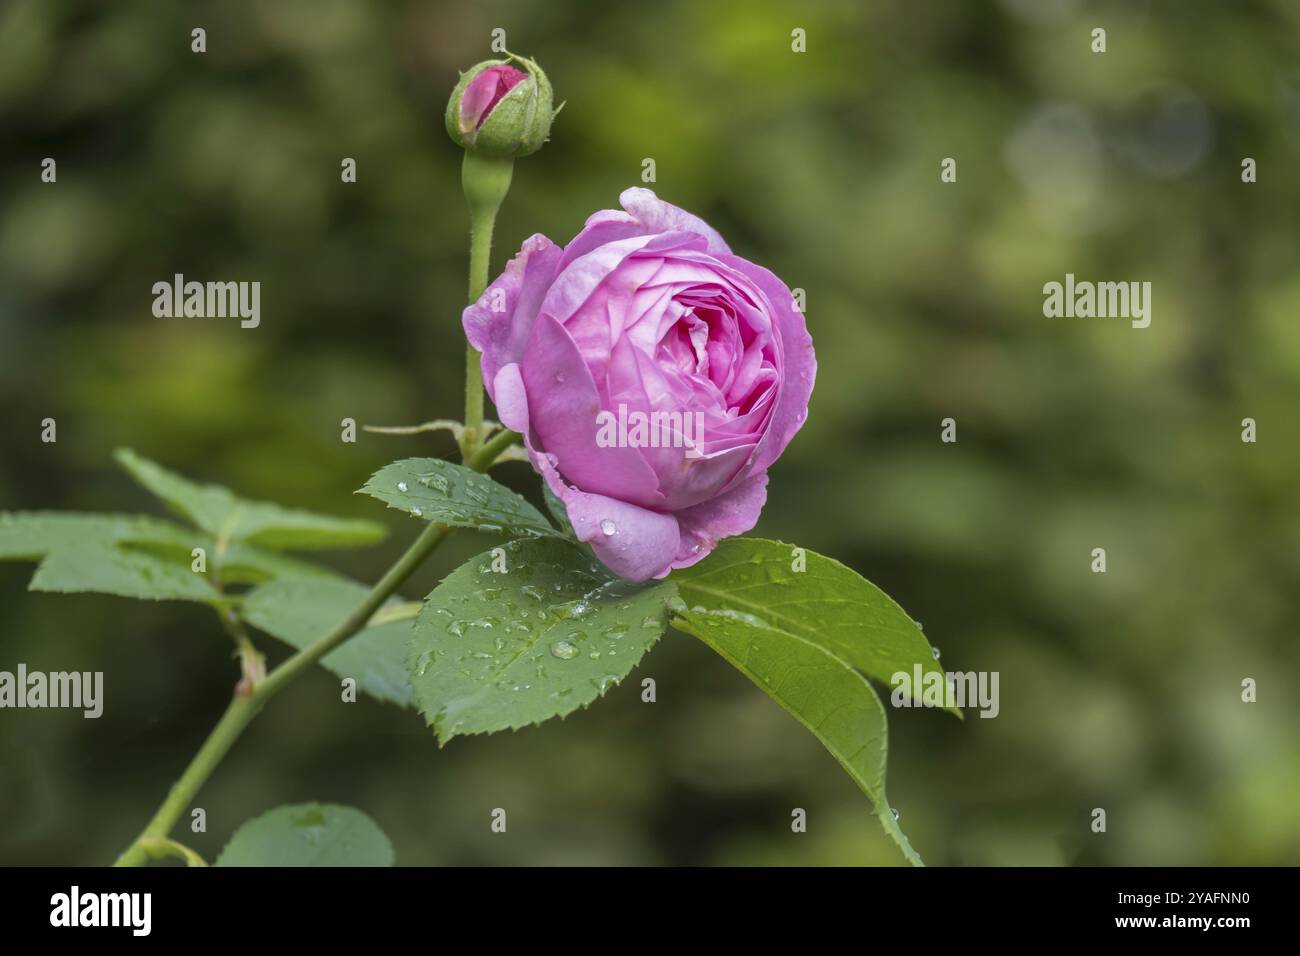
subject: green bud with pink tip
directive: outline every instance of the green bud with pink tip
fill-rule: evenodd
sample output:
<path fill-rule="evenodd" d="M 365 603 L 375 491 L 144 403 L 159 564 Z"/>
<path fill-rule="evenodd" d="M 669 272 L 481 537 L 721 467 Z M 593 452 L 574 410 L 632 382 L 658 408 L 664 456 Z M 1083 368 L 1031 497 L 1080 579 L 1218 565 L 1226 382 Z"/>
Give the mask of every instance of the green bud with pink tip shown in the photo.
<path fill-rule="evenodd" d="M 545 74 L 535 62 L 509 53 L 507 59 L 483 61 L 462 74 L 449 100 L 446 115 L 446 129 L 453 140 L 467 151 L 491 158 L 515 158 L 536 152 L 547 140 L 554 116 L 552 88 Z"/>

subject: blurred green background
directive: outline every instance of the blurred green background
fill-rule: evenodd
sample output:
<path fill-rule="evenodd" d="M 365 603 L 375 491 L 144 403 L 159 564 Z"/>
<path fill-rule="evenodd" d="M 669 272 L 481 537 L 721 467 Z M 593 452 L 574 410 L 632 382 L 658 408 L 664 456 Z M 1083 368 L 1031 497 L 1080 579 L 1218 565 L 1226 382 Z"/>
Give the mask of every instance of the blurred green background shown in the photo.
<path fill-rule="evenodd" d="M 371 581 L 413 536 L 415 525 L 352 493 L 376 467 L 401 456 L 453 453 L 446 436 L 339 438 L 339 420 L 395 425 L 460 414 L 466 216 L 441 112 L 458 70 L 488 56 L 492 28 L 544 66 L 565 106 L 546 149 L 520 163 L 499 226 L 494 271 L 534 231 L 564 242 L 656 159 L 658 194 L 707 218 L 742 253 L 802 288 L 821 367 L 808 424 L 774 470 L 760 531 L 848 562 L 918 617 L 949 669 L 1001 672 L 999 718 L 891 710 L 890 796 L 913 843 L 931 864 L 1272 864 L 1300 862 L 1300 651 L 1297 646 L 1300 353 L 1300 7 L 1290 0 L 1247 2 L 858 2 L 457 3 L 320 0 L 113 3 L 5 0 L 0 15 L 0 508 L 159 511 L 109 460 L 119 444 L 245 495 L 391 523 L 385 545 L 327 559 L 351 576 Z M 670 633 L 627 682 L 584 713 L 519 733 L 456 740 L 441 752 L 416 715 L 369 701 L 340 705 L 336 679 L 321 670 L 273 701 L 200 794 L 209 831 L 184 837 L 210 859 L 240 822 L 278 804 L 316 799 L 361 807 L 394 839 L 399 863 L 901 864 L 860 794 L 810 734 L 697 641 Z M 0 668 L 104 670 L 108 709 L 97 722 L 66 711 L 0 711 L 0 863 L 107 863 L 137 833 L 224 707 L 237 672 L 225 637 L 205 607 L 26 592 L 32 565 L 0 564 Z M 173 275 L 262 282 L 262 324 L 153 318 L 150 285 Z M 1153 282 L 1153 324 L 1043 318 L 1041 285 L 1065 276 Z M 403 592 L 416 599 L 490 539 L 462 533 Z M 506 465 L 499 477 L 537 500 L 537 482 L 525 464 Z M 509 808 L 509 834 L 490 834 L 489 812 Z M 43 157 L 58 159 L 58 185 L 39 182 Z M 658 703 L 639 702 L 641 677 L 657 678 Z M 1107 548 L 1109 573 L 1089 573 L 1092 548 Z M 791 808 L 808 809 L 808 833 L 790 833 Z M 1108 52 L 1089 52 L 1092 27 L 1108 29 Z M 942 158 L 958 159 L 958 183 L 939 182 Z M 340 183 L 341 158 L 357 159 L 359 182 Z M 1244 156 L 1258 160 L 1259 183 L 1239 181 Z M 958 443 L 940 444 L 940 421 L 957 419 Z M 39 441 L 44 417 L 58 419 L 58 444 Z M 1108 810 L 1108 833 L 1090 832 L 1092 807 Z M 207 54 L 189 52 L 194 26 L 207 29 Z M 1242 678 L 1258 680 L 1258 703 L 1240 702 Z M 1258 420 L 1258 444 L 1239 440 L 1245 416 Z M 790 52 L 793 28 L 807 30 L 807 53 Z"/>

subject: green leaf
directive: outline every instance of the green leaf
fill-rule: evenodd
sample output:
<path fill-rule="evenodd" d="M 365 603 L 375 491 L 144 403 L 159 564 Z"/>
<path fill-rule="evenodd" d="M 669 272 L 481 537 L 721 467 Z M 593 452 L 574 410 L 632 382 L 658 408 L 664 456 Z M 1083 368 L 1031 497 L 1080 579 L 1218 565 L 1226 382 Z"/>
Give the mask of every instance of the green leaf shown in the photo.
<path fill-rule="evenodd" d="M 119 449 L 114 457 L 138 482 L 165 502 L 171 509 L 211 534 L 220 542 L 245 542 L 274 550 L 303 550 L 352 547 L 372 544 L 384 536 L 385 528 L 370 521 L 338 518 L 240 498 L 222 486 L 194 483 L 126 449 Z"/>
<path fill-rule="evenodd" d="M 731 538 L 721 543 L 705 560 L 671 575 L 687 605 L 743 620 L 749 617 L 827 648 L 859 671 L 888 685 L 896 672 L 911 675 L 918 664 L 923 674 L 943 673 L 924 634 L 913 619 L 885 593 L 850 568 L 830 558 L 785 543 L 757 538 Z M 793 570 L 797 558 L 801 559 L 806 570 Z"/>
<path fill-rule="evenodd" d="M 734 538 L 722 543 L 706 560 L 671 575 L 686 606 L 675 615 L 673 625 L 706 643 L 772 697 L 820 740 L 870 800 L 883 827 L 913 864 L 922 862 L 898 826 L 886 796 L 887 721 L 884 707 L 865 674 L 887 682 L 896 671 L 941 672 L 923 635 L 902 609 L 874 586 L 840 563 L 803 549 L 804 570 L 795 571 L 797 554 L 792 546 L 760 539 Z"/>
<path fill-rule="evenodd" d="M 390 840 L 370 817 L 356 809 L 337 805 L 309 803 L 279 807 L 244 823 L 234 834 L 215 862 L 216 867 L 384 867 L 393 865 L 394 855 Z"/>
<path fill-rule="evenodd" d="M 357 583 L 341 579 L 329 580 L 293 579 L 285 578 L 259 586 L 247 595 L 240 609 L 241 616 L 251 625 L 299 649 L 305 648 L 341 621 L 365 598 L 369 589 Z M 323 657 L 320 663 L 339 677 L 356 679 L 358 688 L 379 699 L 407 707 L 413 702 L 405 661 L 413 621 L 408 619 L 372 624 Z"/>
<path fill-rule="evenodd" d="M 141 599 L 211 601 L 221 599 L 212 582 L 260 583 L 277 578 L 340 579 L 332 572 L 307 562 L 241 542 L 229 543 L 225 550 L 208 533 L 146 516 L 59 512 L 0 513 L 0 559 L 44 560 L 30 584 L 33 590 L 65 593 L 94 592 Z M 207 555 L 207 574 L 192 571 L 194 548 L 203 548 Z"/>
<path fill-rule="evenodd" d="M 413 458 L 394 462 L 377 471 L 360 490 L 413 517 L 448 525 L 510 535 L 554 535 L 555 531 L 543 515 L 521 496 L 484 475 L 458 464 L 431 458 Z"/>
<path fill-rule="evenodd" d="M 302 578 L 311 580 L 334 581 L 345 580 L 332 570 L 273 551 L 266 550 L 244 543 L 235 543 L 230 545 L 224 554 L 218 554 L 218 565 L 221 580 L 226 583 L 258 584 L 277 579 Z M 210 557 L 215 552 L 209 551 Z"/>
<path fill-rule="evenodd" d="M 572 543 L 554 537 L 516 541 L 470 560 L 451 574 L 428 597 L 412 634 L 409 665 L 415 701 L 442 743 L 460 735 L 516 729 L 585 707 L 626 676 L 663 631 L 674 589 L 667 581 L 640 586 L 612 579 L 604 568 L 587 557 Z"/>
<path fill-rule="evenodd" d="M 885 795 L 886 760 L 888 751 L 886 714 L 880 700 L 865 677 L 832 652 L 779 629 L 773 629 L 707 612 L 686 610 L 673 619 L 674 626 L 700 639 L 754 682 L 817 737 L 871 801 L 879 820 L 912 863 L 921 861 L 897 825 Z"/>
<path fill-rule="evenodd" d="M 130 549 L 146 552 L 164 560 L 190 567 L 193 561 L 193 548 L 203 548 L 207 557 L 207 573 L 211 580 L 229 584 L 257 584 L 280 578 L 299 578 L 339 580 L 340 576 L 330 569 L 277 552 L 256 547 L 243 542 L 224 543 L 216 541 L 211 535 L 197 529 L 185 529 L 185 539 L 172 543 L 159 541 L 129 542 Z"/>
<path fill-rule="evenodd" d="M 544 501 L 548 511 L 552 517 L 555 525 L 565 537 L 576 540 L 576 534 L 567 513 L 567 509 L 563 502 L 550 488 L 544 481 L 542 485 Z"/>
<path fill-rule="evenodd" d="M 42 560 L 30 584 L 31 590 L 64 593 L 103 593 L 139 599 L 214 602 L 221 597 L 205 576 L 190 569 L 190 549 L 202 545 L 196 532 L 159 520 L 138 516 L 44 512 L 0 513 L 0 559 Z"/>
<path fill-rule="evenodd" d="M 173 547 L 187 550 L 193 546 L 194 533 L 173 523 L 144 516 L 108 514 L 37 511 L 0 513 L 0 559 L 37 560 L 56 550 L 84 547 L 87 543 L 104 544 L 133 543 Z"/>
<path fill-rule="evenodd" d="M 189 566 L 169 562 L 144 552 L 130 550 L 124 547 L 89 543 L 79 548 L 63 548 L 48 555 L 38 568 L 30 583 L 30 590 L 63 593 L 93 592 L 147 600 L 185 600 L 211 603 L 221 600 L 221 595 L 208 581 L 205 574 L 192 571 Z"/>

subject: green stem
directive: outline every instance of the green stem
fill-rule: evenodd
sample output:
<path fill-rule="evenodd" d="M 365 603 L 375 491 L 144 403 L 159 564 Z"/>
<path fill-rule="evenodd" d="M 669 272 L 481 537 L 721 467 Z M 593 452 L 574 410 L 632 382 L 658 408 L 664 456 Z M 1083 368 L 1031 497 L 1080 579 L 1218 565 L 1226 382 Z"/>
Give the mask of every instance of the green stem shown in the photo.
<path fill-rule="evenodd" d="M 363 601 L 333 630 L 287 660 L 268 675 L 266 679 L 254 692 L 254 698 L 265 701 L 328 653 L 363 628 L 378 609 L 417 568 L 423 561 L 452 531 L 448 526 L 431 523 L 371 590 Z"/>
<path fill-rule="evenodd" d="M 484 471 L 508 448 L 521 441 L 522 437 L 519 433 L 504 429 L 495 434 L 490 440 L 483 444 L 476 454 L 468 462 L 469 466 L 480 471 Z"/>
<path fill-rule="evenodd" d="M 365 598 L 343 621 L 312 644 L 290 657 L 248 692 L 243 680 L 223 716 L 138 838 L 117 860 L 117 866 L 141 865 L 148 859 L 144 843 L 152 838 L 166 837 L 182 813 L 246 727 L 271 697 L 321 658 L 364 627 L 372 615 L 451 531 L 447 526 L 430 523 L 416 540 L 370 591 Z"/>
<path fill-rule="evenodd" d="M 386 624 L 416 618 L 423 606 L 423 602 L 414 601 L 389 604 L 384 605 L 367 622 L 367 627 L 376 627 Z"/>
<path fill-rule="evenodd" d="M 166 836 L 202 786 L 246 727 L 270 698 L 321 658 L 364 627 L 384 603 L 451 531 L 450 527 L 431 523 L 371 590 L 363 601 L 338 625 L 315 642 L 289 658 L 257 684 L 249 694 L 236 694 L 222 717 L 144 830 L 116 861 L 116 866 L 137 866 L 147 862 L 149 855 L 146 845 Z M 503 430 L 475 454 L 468 464 L 477 471 L 486 471 L 501 452 L 520 438 L 517 433 Z"/>
<path fill-rule="evenodd" d="M 510 187 L 513 168 L 513 158 L 491 159 L 467 150 L 462 167 L 462 186 L 470 211 L 470 255 L 468 297 L 471 303 L 479 299 L 487 288 L 492 238 L 496 215 Z M 461 442 L 462 460 L 469 461 L 478 449 L 481 438 L 484 409 L 483 386 L 480 357 L 472 345 L 467 345 L 464 431 Z"/>
<path fill-rule="evenodd" d="M 214 609 L 223 626 L 234 641 L 241 668 L 241 679 L 236 688 L 236 695 L 248 696 L 259 682 L 266 677 L 265 658 L 254 645 L 237 613 L 232 607 L 225 605 L 215 605 Z"/>
<path fill-rule="evenodd" d="M 155 860 L 173 857 L 183 860 L 188 867 L 206 867 L 207 864 L 198 853 L 178 842 L 167 838 L 159 837 L 150 837 L 141 841 L 141 845 L 149 858 Z"/>
<path fill-rule="evenodd" d="M 117 859 L 114 866 L 140 866 L 149 860 L 149 852 L 147 846 L 170 831 L 191 800 L 257 712 L 260 706 L 253 697 L 235 696 L 226 711 L 146 827 L 131 845 Z"/>
<path fill-rule="evenodd" d="M 447 526 L 430 524 L 363 600 L 338 626 L 261 678 L 248 680 L 247 667 L 230 705 L 143 831 L 115 862 L 116 866 L 139 866 L 149 860 L 149 848 L 157 848 L 228 751 L 267 701 L 321 658 L 367 625 L 370 618 L 451 531 Z M 471 217 L 469 288 L 469 301 L 476 301 L 487 287 L 492 236 L 496 215 L 509 188 L 513 169 L 513 159 L 489 159 L 467 151 L 462 168 L 462 182 Z M 472 346 L 467 348 L 465 429 L 461 440 L 462 460 L 475 470 L 486 471 L 497 456 L 521 437 L 505 429 L 486 443 L 481 442 L 483 426 L 483 388 L 479 356 Z M 237 638 L 242 653 L 247 649 Z"/>
<path fill-rule="evenodd" d="M 166 837 L 182 813 L 246 727 L 271 697 L 325 655 L 364 627 L 372 615 L 451 531 L 447 526 L 431 523 L 350 614 L 334 628 L 276 668 L 248 692 L 245 682 L 241 682 L 227 710 L 139 837 L 118 859 L 116 865 L 129 866 L 144 864 L 148 856 L 144 844 L 154 838 Z"/>

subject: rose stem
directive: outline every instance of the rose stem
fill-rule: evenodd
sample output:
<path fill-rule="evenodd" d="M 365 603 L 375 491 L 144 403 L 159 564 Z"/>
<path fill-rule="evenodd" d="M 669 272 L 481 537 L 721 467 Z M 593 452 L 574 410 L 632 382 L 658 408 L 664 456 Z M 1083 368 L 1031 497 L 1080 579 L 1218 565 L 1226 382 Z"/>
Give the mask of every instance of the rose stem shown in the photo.
<path fill-rule="evenodd" d="M 488 158 L 466 150 L 462 168 L 462 185 L 470 213 L 470 255 L 468 297 L 470 303 L 476 302 L 487 288 L 492 238 L 496 215 L 510 187 L 513 168 L 513 158 L 496 159 Z M 467 344 L 466 357 L 465 425 L 461 441 L 462 460 L 468 462 L 481 444 L 484 401 L 480 356 L 473 346 Z"/>

